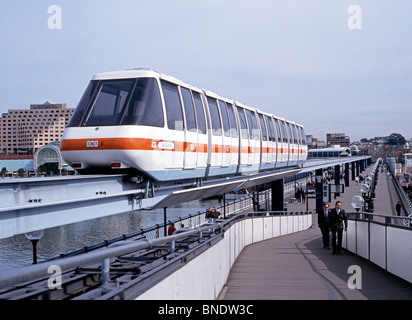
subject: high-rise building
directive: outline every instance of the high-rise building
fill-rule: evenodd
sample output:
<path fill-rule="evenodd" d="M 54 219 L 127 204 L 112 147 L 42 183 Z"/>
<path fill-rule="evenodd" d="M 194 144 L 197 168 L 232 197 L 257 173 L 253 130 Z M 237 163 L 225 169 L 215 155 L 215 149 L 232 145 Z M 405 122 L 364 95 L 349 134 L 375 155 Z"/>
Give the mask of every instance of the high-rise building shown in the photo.
<path fill-rule="evenodd" d="M 0 119 L 0 130 L 1 146 L 0 153 L 7 155 L 34 154 L 39 148 L 52 142 L 61 139 L 64 130 L 74 111 L 74 108 L 68 108 L 66 104 L 59 104 L 47 101 L 43 104 L 32 104 L 29 109 L 9 110 L 8 113 L 3 113 Z"/>

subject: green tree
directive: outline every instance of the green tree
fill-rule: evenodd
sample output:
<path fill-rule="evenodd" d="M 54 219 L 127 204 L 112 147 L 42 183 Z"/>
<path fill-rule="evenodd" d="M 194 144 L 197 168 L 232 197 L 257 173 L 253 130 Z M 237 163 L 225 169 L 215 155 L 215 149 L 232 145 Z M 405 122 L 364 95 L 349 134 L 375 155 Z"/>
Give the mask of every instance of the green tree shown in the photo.
<path fill-rule="evenodd" d="M 406 143 L 406 139 L 400 134 L 396 133 L 392 133 L 388 138 L 388 144 L 391 145 L 404 145 Z"/>
<path fill-rule="evenodd" d="M 18 176 L 23 177 L 24 177 L 26 173 L 24 169 L 23 168 L 19 168 L 17 172 Z"/>

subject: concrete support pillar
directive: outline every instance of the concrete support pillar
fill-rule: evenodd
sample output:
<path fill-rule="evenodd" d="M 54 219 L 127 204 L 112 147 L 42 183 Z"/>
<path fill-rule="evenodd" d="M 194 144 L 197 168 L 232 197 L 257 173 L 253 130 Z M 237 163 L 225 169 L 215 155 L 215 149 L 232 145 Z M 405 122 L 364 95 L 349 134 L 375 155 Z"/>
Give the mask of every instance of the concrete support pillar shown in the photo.
<path fill-rule="evenodd" d="M 345 187 L 349 187 L 349 181 L 350 179 L 349 174 L 350 176 L 349 170 L 350 172 L 349 167 L 349 163 L 345 163 Z"/>
<path fill-rule="evenodd" d="M 356 163 L 354 162 L 352 162 L 351 165 L 352 181 L 355 181 L 356 175 Z"/>
<path fill-rule="evenodd" d="M 284 181 L 285 180 L 281 179 L 280 180 L 276 180 L 271 182 L 272 196 L 272 211 L 284 211 Z"/>
<path fill-rule="evenodd" d="M 323 209 L 323 169 L 319 169 L 317 170 L 316 171 L 316 182 L 315 186 L 316 194 L 316 212 L 321 212 Z"/>
<path fill-rule="evenodd" d="M 339 185 L 340 183 L 340 165 L 335 165 L 334 169 L 335 185 Z M 340 196 L 340 193 L 335 193 L 335 196 Z"/>

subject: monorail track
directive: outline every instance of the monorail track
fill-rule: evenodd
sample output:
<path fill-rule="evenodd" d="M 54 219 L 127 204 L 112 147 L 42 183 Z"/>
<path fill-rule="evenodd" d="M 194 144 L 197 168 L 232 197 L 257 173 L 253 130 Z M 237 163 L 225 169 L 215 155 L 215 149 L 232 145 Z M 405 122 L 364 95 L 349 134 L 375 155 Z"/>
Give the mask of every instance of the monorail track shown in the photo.
<path fill-rule="evenodd" d="M 97 218 L 142 209 L 166 208 L 181 203 L 196 200 L 230 192 L 240 189 L 253 187 L 298 174 L 345 163 L 363 160 L 369 157 L 349 157 L 325 161 L 327 160 L 306 161 L 303 167 L 295 167 L 262 172 L 254 175 L 237 175 L 233 176 L 165 182 L 155 182 L 151 180 L 142 180 L 126 175 L 99 175 L 17 179 L 7 179 L 0 181 L 0 200 L 2 204 L 0 211 L 0 239 L 15 235 Z"/>

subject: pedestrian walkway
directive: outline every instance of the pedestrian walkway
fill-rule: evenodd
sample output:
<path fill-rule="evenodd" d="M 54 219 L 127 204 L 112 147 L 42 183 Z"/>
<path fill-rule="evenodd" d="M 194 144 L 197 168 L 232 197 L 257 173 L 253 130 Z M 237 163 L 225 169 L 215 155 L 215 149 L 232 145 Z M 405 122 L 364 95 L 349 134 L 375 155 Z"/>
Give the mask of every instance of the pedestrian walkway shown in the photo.
<path fill-rule="evenodd" d="M 246 247 L 239 256 L 230 272 L 225 289 L 223 298 L 227 300 L 274 300 L 278 299 L 287 300 L 373 300 L 378 299 L 393 300 L 412 299 L 412 284 L 391 274 L 372 263 L 344 249 L 341 255 L 331 255 L 331 250 L 323 249 L 321 234 L 317 224 L 317 215 L 313 213 L 313 226 L 308 230 L 260 242 Z M 392 211 L 397 200 L 392 194 L 388 202 L 387 198 L 390 193 L 391 184 L 387 182 L 387 176 L 380 172 L 376 189 L 375 212 L 383 214 L 397 214 Z M 353 196 L 359 194 L 360 186 L 351 181 L 351 186 L 345 188 L 345 192 L 331 202 L 332 209 L 336 200 L 342 201 L 345 211 L 354 211 L 350 204 Z M 306 211 L 306 204 L 299 204 L 295 202 L 287 205 L 289 211 Z M 354 271 L 348 272 L 350 266 L 359 266 L 361 271 L 356 280 Z M 309 199 L 309 210 L 315 211 L 315 199 Z M 348 284 L 356 285 L 357 289 L 350 289 Z"/>

